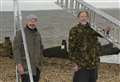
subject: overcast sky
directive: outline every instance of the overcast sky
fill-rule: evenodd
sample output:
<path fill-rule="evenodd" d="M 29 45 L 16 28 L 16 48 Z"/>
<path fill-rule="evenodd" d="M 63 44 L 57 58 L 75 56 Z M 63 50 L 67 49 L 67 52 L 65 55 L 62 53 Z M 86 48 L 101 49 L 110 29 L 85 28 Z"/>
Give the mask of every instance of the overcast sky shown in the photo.
<path fill-rule="evenodd" d="M 116 2 L 120 1 L 120 0 L 85 0 L 83 1 L 95 2 Z M 37 2 L 35 1 L 40 2 L 54 2 L 58 0 L 19 0 L 22 1 L 30 1 L 34 2 L 32 1 Z M 6 2 L 7 1 L 14 1 L 12 0 L 1 0 Z"/>
<path fill-rule="evenodd" d="M 56 9 L 62 9 L 59 7 L 54 3 L 56 0 L 18 0 L 22 3 L 20 5 L 22 10 L 41 10 Z M 120 8 L 120 0 L 84 0 L 87 2 L 96 7 L 101 8 Z M 0 11 L 12 11 L 13 9 L 13 0 L 0 0 Z"/>
<path fill-rule="evenodd" d="M 54 1 L 52 0 L 19 0 L 22 1 Z M 13 1 L 11 0 L 2 0 L 5 1 Z"/>

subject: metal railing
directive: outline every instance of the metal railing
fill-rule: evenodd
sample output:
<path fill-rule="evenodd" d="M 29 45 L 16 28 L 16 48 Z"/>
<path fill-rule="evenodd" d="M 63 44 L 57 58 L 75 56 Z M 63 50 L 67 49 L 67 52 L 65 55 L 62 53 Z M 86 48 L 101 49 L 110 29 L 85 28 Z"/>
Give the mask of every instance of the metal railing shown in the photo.
<path fill-rule="evenodd" d="M 98 9 L 87 3 L 82 0 L 57 0 L 57 4 L 59 5 L 64 9 L 66 9 L 76 16 L 77 16 L 78 12 L 81 10 L 87 10 L 89 12 L 90 16 L 90 22 L 92 26 L 93 29 L 99 33 L 105 38 L 109 41 L 116 45 L 120 50 L 120 31 L 119 33 L 120 29 L 120 21 L 108 14 L 107 14 L 99 9 Z M 108 36 L 107 37 L 107 33 L 105 33 L 103 29 L 107 27 L 110 27 L 111 30 Z"/>
<path fill-rule="evenodd" d="M 20 28 L 22 36 L 23 43 L 25 54 L 26 61 L 28 70 L 28 72 L 30 79 L 29 77 L 30 81 L 30 82 L 34 82 L 33 77 L 31 65 L 30 58 L 29 54 L 28 49 L 26 38 L 26 34 L 25 34 L 22 22 L 22 12 L 19 6 L 19 1 L 21 0 L 14 0 L 14 30 L 15 28 L 14 33 L 15 35 L 17 28 Z M 20 81 L 19 78 L 20 80 L 19 75 L 19 74 L 17 70 L 18 70 L 16 66 L 16 82 Z"/>
<path fill-rule="evenodd" d="M 117 47 L 120 49 L 120 21 L 110 15 L 99 9 L 98 9 L 95 7 L 87 3 L 82 0 L 57 0 L 56 4 L 57 4 L 67 11 L 71 12 L 74 16 L 78 16 L 77 15 L 80 10 L 84 10 L 88 11 L 90 16 L 90 21 L 88 22 L 90 22 L 92 27 L 90 28 L 92 28 L 101 35 L 107 40 L 112 43 Z M 107 32 L 103 29 L 107 28 L 109 31 Z M 120 64 L 120 55 L 118 55 L 119 62 Z"/>

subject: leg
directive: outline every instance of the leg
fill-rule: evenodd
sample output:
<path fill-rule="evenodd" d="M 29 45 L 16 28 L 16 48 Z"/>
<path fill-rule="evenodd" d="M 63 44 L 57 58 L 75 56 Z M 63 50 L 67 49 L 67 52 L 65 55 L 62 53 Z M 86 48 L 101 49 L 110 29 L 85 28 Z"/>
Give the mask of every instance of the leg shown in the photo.
<path fill-rule="evenodd" d="M 79 71 L 75 72 L 73 79 L 73 82 L 89 82 L 89 72 L 86 70 L 84 70 L 80 69 Z"/>
<path fill-rule="evenodd" d="M 34 80 L 34 82 L 39 82 L 40 76 L 40 71 L 37 67 L 37 71 L 36 76 L 33 76 Z"/>
<path fill-rule="evenodd" d="M 30 79 L 28 74 L 24 74 L 26 75 L 22 75 L 21 78 L 22 78 L 22 82 L 30 82 Z M 34 75 L 33 78 L 34 82 L 39 82 L 39 77 Z"/>
<path fill-rule="evenodd" d="M 21 75 L 22 82 L 30 82 L 29 74 L 23 74 L 25 75 Z M 40 72 L 38 68 L 36 68 L 37 70 L 36 76 L 35 74 L 33 77 L 34 82 L 38 82 L 40 77 Z"/>
<path fill-rule="evenodd" d="M 27 74 L 23 74 L 25 75 L 21 75 L 21 78 L 22 82 L 30 82 L 29 77 L 29 75 Z"/>
<path fill-rule="evenodd" d="M 89 79 L 90 81 L 88 82 L 96 82 L 97 80 L 97 76 L 98 72 L 97 74 L 97 69 L 92 69 L 94 70 L 90 70 L 89 73 Z"/>

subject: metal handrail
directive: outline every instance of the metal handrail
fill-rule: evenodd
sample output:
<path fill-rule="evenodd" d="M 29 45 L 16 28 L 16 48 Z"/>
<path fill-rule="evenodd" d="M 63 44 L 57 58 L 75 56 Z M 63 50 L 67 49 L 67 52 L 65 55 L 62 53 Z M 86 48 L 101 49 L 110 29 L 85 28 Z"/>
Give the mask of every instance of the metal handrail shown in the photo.
<path fill-rule="evenodd" d="M 26 35 L 22 24 L 22 13 L 21 13 L 21 10 L 19 6 L 19 0 L 14 0 L 14 6 L 15 8 L 14 8 L 15 10 L 14 10 L 14 16 L 15 16 L 14 21 L 16 23 L 14 25 L 15 26 L 14 28 L 16 32 L 17 25 L 19 21 L 19 28 L 21 28 L 22 39 L 23 39 L 23 46 L 24 46 L 24 50 L 25 50 L 25 57 L 26 57 L 27 68 L 28 67 L 28 73 L 29 73 L 29 76 L 30 78 L 29 79 L 30 79 L 30 82 L 34 82 L 34 80 L 33 80 L 32 68 L 31 68 L 30 56 L 29 56 L 29 52 L 28 52 L 28 45 L 27 46 Z M 16 18 L 17 16 L 18 18 Z M 16 78 L 19 79 L 19 78 Z M 17 82 L 17 79 L 16 82 Z M 16 21 L 18 21 L 16 22 Z M 17 70 L 17 69 L 16 70 Z M 17 71 L 16 71 L 17 72 Z M 17 73 L 16 74 L 17 74 Z M 18 81 L 19 81 L 19 80 Z"/>
<path fill-rule="evenodd" d="M 100 10 L 93 6 L 92 6 L 89 4 L 85 2 L 80 0 L 76 0 L 77 2 L 87 7 L 96 13 L 103 17 L 109 21 L 110 21 L 115 24 L 119 26 L 120 26 L 120 21 L 110 15 L 105 13 L 105 12 Z"/>
<path fill-rule="evenodd" d="M 63 4 L 59 3 L 62 1 L 60 0 L 57 0 L 57 4 L 61 6 L 63 9 L 67 9 L 69 11 L 75 16 L 77 15 L 80 9 L 87 10 L 88 10 L 88 11 L 90 14 L 90 18 L 91 28 L 97 32 L 107 40 L 112 43 L 117 47 L 120 49 L 120 39 L 119 35 L 120 37 L 120 31 L 119 33 L 120 27 L 120 21 L 110 15 L 99 9 L 98 9 L 91 5 L 87 3 L 82 0 L 67 0 L 68 2 L 67 7 L 65 3 L 61 3 Z M 105 20 L 108 24 L 113 25 L 111 26 L 115 28 L 113 29 L 112 29 L 109 36 L 105 36 L 107 35 L 103 33 L 105 32 L 100 32 L 104 30 L 100 27 L 103 25 L 99 24 L 98 23 L 95 18 L 97 18 L 95 17 L 102 18 L 104 20 L 102 24 L 106 22 L 104 22 Z M 119 60 L 120 58 L 120 53 L 118 56 Z M 120 64 L 120 59 L 119 62 Z M 63 2 L 65 1 L 61 0 L 63 1 Z M 115 34 L 116 33 L 118 34 Z"/>
<path fill-rule="evenodd" d="M 70 12 L 74 14 L 76 17 L 76 13 L 77 15 L 80 10 L 80 9 L 84 9 L 82 10 L 86 9 L 91 12 L 89 13 L 94 16 L 92 18 L 91 20 L 90 18 L 91 25 L 92 23 L 92 28 L 104 37 L 104 38 L 113 43 L 116 45 L 117 43 L 117 47 L 120 48 L 120 40 L 118 37 L 116 41 L 115 35 L 112 36 L 112 34 L 110 37 L 106 37 L 103 33 L 102 35 L 102 32 L 97 31 L 97 28 L 95 27 L 97 27 L 95 23 L 96 20 L 95 19 L 96 16 L 94 15 L 97 15 L 101 17 L 105 20 L 108 20 L 106 21 L 112 24 L 113 25 L 118 27 L 114 29 L 116 29 L 119 28 L 120 30 L 120 21 L 110 15 L 105 13 L 105 12 L 98 9 L 91 5 L 87 3 L 82 0 L 67 0 L 67 2 L 68 2 L 69 6 L 66 7 L 66 4 L 64 3 L 63 2 L 66 1 L 66 0 L 63 1 L 63 0 L 62 1 L 62 4 L 61 5 L 61 0 L 58 0 L 57 3 L 59 5 L 64 9 L 70 10 Z M 113 31 L 114 33 L 114 30 Z"/>
<path fill-rule="evenodd" d="M 120 21 L 108 14 L 107 14 L 104 11 L 100 10 L 95 7 L 85 2 L 85 1 L 82 0 L 65 0 L 65 1 L 62 0 L 57 0 L 57 4 L 61 4 L 63 8 L 66 8 L 66 9 L 73 9 L 74 11 L 73 4 L 74 4 L 74 1 L 76 1 L 76 3 L 82 4 L 80 4 L 86 7 L 93 11 L 97 14 L 105 18 L 106 19 L 111 22 L 114 23 L 116 25 L 120 26 Z M 63 3 L 64 2 L 70 3 L 70 8 L 67 3 L 67 7 L 65 3 Z M 69 2 L 68 1 L 69 1 Z M 62 3 L 61 2 L 62 2 Z"/>

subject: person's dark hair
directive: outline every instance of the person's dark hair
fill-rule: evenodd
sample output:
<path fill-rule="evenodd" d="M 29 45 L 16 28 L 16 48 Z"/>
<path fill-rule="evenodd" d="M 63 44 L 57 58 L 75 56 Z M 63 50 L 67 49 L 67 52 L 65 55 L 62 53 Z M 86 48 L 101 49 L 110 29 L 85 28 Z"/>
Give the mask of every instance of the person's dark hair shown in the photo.
<path fill-rule="evenodd" d="M 79 18 L 79 17 L 81 13 L 86 13 L 89 18 L 89 14 L 88 11 L 84 10 L 82 10 L 78 13 L 77 17 Z"/>

